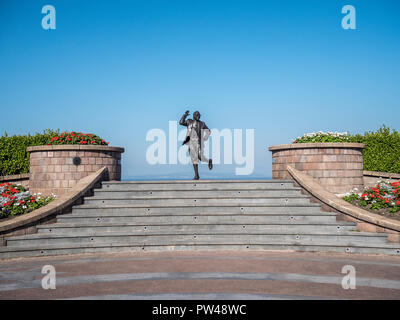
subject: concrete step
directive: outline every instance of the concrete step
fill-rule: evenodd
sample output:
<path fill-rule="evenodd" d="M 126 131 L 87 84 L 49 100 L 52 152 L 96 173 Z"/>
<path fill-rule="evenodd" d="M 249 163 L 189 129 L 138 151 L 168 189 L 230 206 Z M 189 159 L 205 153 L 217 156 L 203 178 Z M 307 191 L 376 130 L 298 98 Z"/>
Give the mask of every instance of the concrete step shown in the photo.
<path fill-rule="evenodd" d="M 142 208 L 139 210 L 122 210 L 125 208 L 115 208 L 106 210 L 106 208 L 94 210 L 73 210 L 72 216 L 78 216 L 82 217 L 85 216 L 89 217 L 104 216 L 165 216 L 188 215 L 219 215 L 223 216 L 234 215 L 283 215 L 287 216 L 294 215 L 305 215 L 309 216 L 316 215 L 321 215 L 336 216 L 336 214 L 324 212 L 320 210 L 306 211 L 308 210 L 286 210 L 286 212 L 283 210 L 262 210 L 262 207 L 257 210 L 247 210 L 239 207 L 233 208 L 224 208 L 224 211 L 220 210 L 210 210 L 211 206 L 204 212 L 201 210 L 188 210 L 192 208 L 200 208 L 198 207 L 183 207 L 178 210 L 174 210 L 171 208 L 161 211 L 154 208 Z"/>
<path fill-rule="evenodd" d="M 112 232 L 93 235 L 59 234 L 36 234 L 24 236 L 17 236 L 5 239 L 8 247 L 37 246 L 71 243 L 115 243 L 119 243 L 127 245 L 134 244 L 150 244 L 150 245 L 162 243 L 168 245 L 172 245 L 182 241 L 189 244 L 194 244 L 205 241 L 213 244 L 228 243 L 255 244 L 269 243 L 270 244 L 296 243 L 300 245 L 314 244 L 333 245 L 339 245 L 350 246 L 356 244 L 368 245 L 369 244 L 386 244 L 386 235 L 382 235 L 358 232 L 346 232 L 339 235 L 337 233 L 315 234 L 283 234 L 247 233 L 236 233 L 216 234 L 212 232 L 205 232 L 198 234 L 183 232 L 176 234 L 161 234 L 149 231 L 143 232 L 142 231 L 125 233 L 119 232 Z"/>
<path fill-rule="evenodd" d="M 348 222 L 339 224 L 324 224 L 310 225 L 292 224 L 277 224 L 273 225 L 269 224 L 257 224 L 253 225 L 249 224 L 236 224 L 214 225 L 205 224 L 173 225 L 150 225 L 146 226 L 131 224 L 126 224 L 104 223 L 100 224 L 92 223 L 81 224 L 71 223 L 60 223 L 38 226 L 38 234 L 46 233 L 67 234 L 93 235 L 106 232 L 156 232 L 160 234 L 185 232 L 196 233 L 210 232 L 221 233 L 241 233 L 264 232 L 270 234 L 315 234 L 336 233 L 341 234 L 345 232 L 354 231 L 356 224 Z"/>
<path fill-rule="evenodd" d="M 230 206 L 234 205 L 239 206 L 273 205 L 279 205 L 283 206 L 288 205 L 295 206 L 293 205 L 310 204 L 310 197 L 306 196 L 279 197 L 259 198 L 255 197 L 237 198 L 236 197 L 230 198 L 225 198 L 221 197 L 217 198 L 193 198 L 179 199 L 181 198 L 168 199 L 148 197 L 143 197 L 131 199 L 122 198 L 118 199 L 100 198 L 95 196 L 93 197 L 86 197 L 84 200 L 85 204 L 92 205 L 103 205 L 107 206 L 112 205 L 121 205 L 119 206 L 129 205 L 164 206 L 225 206 L 223 205 Z"/>
<path fill-rule="evenodd" d="M 172 245 L 164 243 L 159 243 L 140 245 L 128 245 L 121 243 L 74 243 L 45 245 L 40 247 L 35 246 L 13 247 L 0 247 L 0 259 L 4 259 L 24 257 L 62 255 L 73 254 L 111 252 L 144 251 L 163 251 L 167 250 L 184 251 L 190 250 L 192 251 L 203 250 L 207 251 L 220 250 L 275 250 L 298 251 L 337 252 L 350 253 L 375 254 L 400 255 L 400 246 L 397 244 L 367 244 L 369 245 L 356 244 L 349 246 L 338 244 L 299 244 L 297 240 L 280 244 L 276 243 L 271 244 L 263 241 L 257 244 L 249 244 L 237 243 L 237 241 L 231 240 L 227 243 L 215 244 L 205 241 L 193 241 L 189 242 L 185 241 L 180 241 Z"/>
<path fill-rule="evenodd" d="M 163 180 L 165 181 L 128 181 L 116 182 L 114 181 L 102 183 L 102 190 L 125 191 L 133 191 L 146 190 L 150 191 L 155 190 L 212 190 L 240 190 L 263 189 L 267 190 L 270 189 L 287 189 L 294 188 L 293 181 L 287 180 L 211 180 L 202 180 L 198 181 L 188 180 L 181 180 L 169 181 Z"/>
<path fill-rule="evenodd" d="M 207 190 L 163 191 L 152 190 L 142 191 L 131 190 L 111 191 L 100 189 L 95 190 L 94 195 L 95 198 L 115 199 L 138 199 L 144 198 L 148 199 L 153 198 L 158 199 L 179 199 L 210 198 L 244 198 L 248 197 L 255 198 L 276 197 L 287 198 L 285 197 L 301 196 L 301 188 L 294 188 L 292 189 L 278 189 L 262 190 L 258 189 L 252 190 Z"/>
<path fill-rule="evenodd" d="M 168 215 L 170 216 L 162 215 L 158 216 L 154 215 L 150 216 L 115 215 L 111 214 L 107 215 L 90 216 L 74 214 L 75 215 L 64 215 L 57 218 L 57 222 L 66 223 L 125 223 L 141 225 L 147 225 L 152 224 L 163 225 L 168 224 L 172 225 L 189 224 L 228 224 L 232 223 L 241 224 L 280 224 L 284 223 L 291 224 L 295 224 L 299 223 L 304 224 L 310 224 L 337 223 L 335 215 L 324 214 L 318 215 L 253 215 L 249 214 L 229 215 Z"/>
<path fill-rule="evenodd" d="M 303 213 L 312 214 L 316 213 L 320 214 L 323 213 L 319 204 L 311 203 L 305 205 L 293 206 L 214 206 L 170 206 L 165 207 L 161 206 L 157 207 L 139 206 L 97 206 L 85 204 L 83 205 L 74 206 L 72 210 L 72 214 L 86 214 L 95 215 L 99 213 L 104 214 L 155 214 L 162 214 L 166 215 L 175 214 L 237 214 L 265 214 L 274 213 L 290 214 Z"/>
<path fill-rule="evenodd" d="M 311 203 L 309 196 L 302 195 L 299 188 L 294 187 L 293 182 L 285 180 L 204 180 L 198 181 L 186 180 L 176 181 L 149 181 L 103 182 L 101 190 L 95 190 L 94 196 L 84 198 L 84 204 L 73 207 L 72 214 L 57 216 L 57 223 L 38 226 L 38 234 L 6 238 L 7 247 L 0 247 L 0 259 L 27 256 L 39 256 L 93 252 L 108 252 L 144 250 L 266 250 L 327 251 L 400 255 L 400 244 L 386 244 L 387 235 L 357 232 L 355 223 L 338 221 L 335 213 L 323 212 L 319 204 Z"/>

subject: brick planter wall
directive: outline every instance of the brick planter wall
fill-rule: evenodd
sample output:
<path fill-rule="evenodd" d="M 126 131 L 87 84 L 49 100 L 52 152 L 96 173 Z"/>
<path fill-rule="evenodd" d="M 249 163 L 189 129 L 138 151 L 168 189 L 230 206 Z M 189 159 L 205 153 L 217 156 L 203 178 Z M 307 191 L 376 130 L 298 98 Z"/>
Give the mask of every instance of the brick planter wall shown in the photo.
<path fill-rule="evenodd" d="M 337 193 L 344 193 L 349 191 L 354 188 L 363 189 L 363 158 L 362 151 L 365 145 L 356 143 L 301 143 L 297 144 L 292 144 L 273 146 L 268 149 L 272 152 L 273 165 L 272 163 L 272 171 L 273 179 L 292 179 L 286 168 L 288 164 L 301 171 L 305 172 L 313 177 L 330 192 Z"/>
<path fill-rule="evenodd" d="M 65 145 L 54 145 L 52 146 L 40 146 L 28 147 L 27 150 L 30 154 L 30 175 L 29 188 L 31 193 L 36 193 L 40 192 L 44 195 L 48 195 L 52 193 L 60 195 L 70 190 L 81 179 L 98 170 L 104 166 L 108 167 L 109 180 L 121 181 L 121 154 L 125 150 L 119 147 L 99 146 Z"/>
<path fill-rule="evenodd" d="M 0 176 L 0 184 L 4 183 L 19 184 L 20 184 L 26 188 L 29 188 L 29 174 L 17 174 L 19 175 Z"/>
<path fill-rule="evenodd" d="M 391 173 L 383 172 L 368 171 L 364 171 L 363 173 L 364 185 L 367 187 L 375 187 L 378 183 L 379 180 L 387 181 L 387 180 L 391 183 L 393 182 L 400 181 L 400 174 Z"/>

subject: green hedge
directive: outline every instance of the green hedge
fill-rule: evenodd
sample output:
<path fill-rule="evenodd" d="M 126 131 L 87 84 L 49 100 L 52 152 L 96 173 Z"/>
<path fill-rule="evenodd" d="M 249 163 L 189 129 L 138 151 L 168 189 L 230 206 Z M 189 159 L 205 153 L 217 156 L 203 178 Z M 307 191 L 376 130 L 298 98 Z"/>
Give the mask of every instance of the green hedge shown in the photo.
<path fill-rule="evenodd" d="M 27 173 L 29 172 L 29 155 L 26 151 L 26 148 L 30 146 L 42 145 L 46 145 L 52 136 L 59 134 L 59 130 L 55 131 L 50 129 L 44 131 L 43 134 L 29 135 L 20 135 L 8 136 L 6 132 L 4 136 L 0 137 L 0 176 Z"/>
<path fill-rule="evenodd" d="M 352 140 L 355 142 L 364 143 L 366 147 L 363 152 L 364 164 L 364 170 L 396 173 L 400 173 L 400 133 L 385 126 L 383 126 L 375 132 L 367 132 L 362 135 L 359 134 L 354 136 Z"/>

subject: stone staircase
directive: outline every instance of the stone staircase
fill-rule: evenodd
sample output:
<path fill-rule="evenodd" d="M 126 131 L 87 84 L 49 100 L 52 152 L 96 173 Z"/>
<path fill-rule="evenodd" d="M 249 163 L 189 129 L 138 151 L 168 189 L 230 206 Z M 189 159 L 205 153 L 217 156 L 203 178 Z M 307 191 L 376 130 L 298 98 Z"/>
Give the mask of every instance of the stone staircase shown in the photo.
<path fill-rule="evenodd" d="M 354 223 L 337 220 L 336 214 L 323 212 L 320 205 L 311 202 L 309 196 L 301 194 L 301 189 L 294 187 L 292 181 L 270 180 L 203 180 L 199 181 L 154 181 L 102 182 L 102 189 L 96 189 L 93 197 L 86 197 L 82 205 L 74 206 L 71 214 L 58 216 L 57 223 L 38 226 L 38 234 L 6 238 L 6 247 L 0 247 L 0 258 L 86 253 L 91 252 L 109 252 L 137 250 L 286 250 L 305 251 L 327 251 L 400 255 L 400 244 L 388 244 L 385 234 L 358 232 Z"/>

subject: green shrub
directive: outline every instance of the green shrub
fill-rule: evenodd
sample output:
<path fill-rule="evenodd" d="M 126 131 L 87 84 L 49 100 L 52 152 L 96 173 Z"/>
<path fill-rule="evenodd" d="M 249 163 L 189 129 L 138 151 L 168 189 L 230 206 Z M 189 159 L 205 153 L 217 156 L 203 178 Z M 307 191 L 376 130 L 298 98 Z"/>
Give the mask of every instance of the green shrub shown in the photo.
<path fill-rule="evenodd" d="M 60 131 L 46 130 L 41 134 L 37 133 L 36 135 L 20 135 L 8 136 L 6 132 L 4 136 L 0 137 L 0 176 L 27 173 L 29 172 L 29 153 L 27 153 L 26 148 L 30 146 L 46 145 L 52 136 L 58 135 Z"/>
<path fill-rule="evenodd" d="M 365 143 L 366 147 L 363 152 L 364 164 L 364 170 L 373 171 L 397 173 L 400 173 L 400 133 L 385 126 L 383 126 L 375 132 L 367 132 L 362 135 L 356 135 L 352 138 L 353 142 Z"/>

